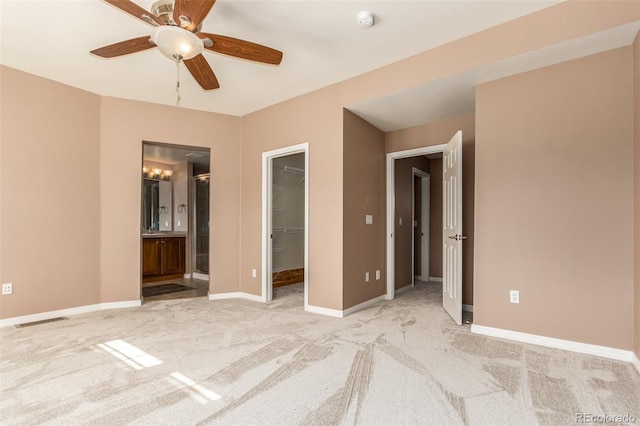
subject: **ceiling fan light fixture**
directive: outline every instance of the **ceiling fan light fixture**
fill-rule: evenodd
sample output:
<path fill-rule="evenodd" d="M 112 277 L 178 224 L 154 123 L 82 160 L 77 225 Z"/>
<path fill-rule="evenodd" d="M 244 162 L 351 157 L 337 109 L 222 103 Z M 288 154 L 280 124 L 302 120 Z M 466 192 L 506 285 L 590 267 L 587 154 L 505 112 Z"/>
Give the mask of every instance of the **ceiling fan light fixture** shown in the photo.
<path fill-rule="evenodd" d="M 161 53 L 170 59 L 174 60 L 177 56 L 184 60 L 189 60 L 202 53 L 204 49 L 202 40 L 193 33 L 175 26 L 159 26 L 154 29 L 151 35 L 151 39 L 157 46 Z"/>

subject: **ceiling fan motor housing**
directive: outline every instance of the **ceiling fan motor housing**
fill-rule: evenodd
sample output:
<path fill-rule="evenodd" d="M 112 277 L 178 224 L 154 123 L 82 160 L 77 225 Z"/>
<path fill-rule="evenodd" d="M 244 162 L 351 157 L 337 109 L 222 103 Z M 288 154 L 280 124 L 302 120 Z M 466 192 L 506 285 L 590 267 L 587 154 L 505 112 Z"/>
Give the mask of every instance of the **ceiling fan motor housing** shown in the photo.
<path fill-rule="evenodd" d="M 159 0 L 154 3 L 151 8 L 151 12 L 161 21 L 166 25 L 175 25 L 173 18 L 174 0 Z"/>
<path fill-rule="evenodd" d="M 186 16 L 180 16 L 180 22 L 175 22 L 173 18 L 174 4 L 174 0 L 159 0 L 154 3 L 151 8 L 151 12 L 165 25 L 185 27 L 191 24 L 191 19 Z M 201 30 L 202 24 L 200 24 L 193 32 L 197 32 Z"/>

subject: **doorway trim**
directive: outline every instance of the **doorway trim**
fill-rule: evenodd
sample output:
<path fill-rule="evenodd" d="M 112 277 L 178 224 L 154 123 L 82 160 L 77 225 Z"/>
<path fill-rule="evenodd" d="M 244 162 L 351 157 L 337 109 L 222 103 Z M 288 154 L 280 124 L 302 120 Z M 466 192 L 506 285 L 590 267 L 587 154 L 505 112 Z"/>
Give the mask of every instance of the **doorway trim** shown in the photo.
<path fill-rule="evenodd" d="M 415 286 L 415 279 L 417 278 L 423 281 L 428 281 L 430 273 L 429 263 L 430 249 L 430 174 L 413 166 L 412 170 L 414 178 L 412 181 L 412 222 L 415 228 L 415 223 L 416 219 L 415 214 L 416 201 L 415 196 L 415 177 L 420 178 L 421 184 L 420 203 L 421 201 L 421 215 L 420 219 L 421 225 L 420 248 L 420 261 L 421 271 L 420 276 L 415 275 L 415 252 L 416 248 L 415 229 L 413 234 L 412 243 L 412 269 L 413 275 L 412 286 Z"/>
<path fill-rule="evenodd" d="M 429 146 L 406 150 L 387 153 L 386 164 L 386 191 L 387 207 L 386 211 L 387 229 L 386 241 L 387 251 L 386 249 L 387 291 L 385 297 L 386 300 L 393 300 L 395 296 L 395 249 L 394 245 L 395 223 L 395 160 L 400 159 L 424 155 L 434 154 L 443 152 L 446 144 Z"/>
<path fill-rule="evenodd" d="M 304 210 L 304 308 L 306 312 L 308 307 L 309 285 L 309 230 L 309 142 L 299 144 L 262 153 L 262 255 L 261 259 L 262 265 L 262 271 L 261 275 L 262 285 L 262 302 L 268 302 L 272 300 L 273 293 L 272 270 L 271 236 L 270 232 L 272 220 L 272 163 L 275 158 L 301 153 L 305 153 L 305 172 L 304 187 L 305 193 Z"/>

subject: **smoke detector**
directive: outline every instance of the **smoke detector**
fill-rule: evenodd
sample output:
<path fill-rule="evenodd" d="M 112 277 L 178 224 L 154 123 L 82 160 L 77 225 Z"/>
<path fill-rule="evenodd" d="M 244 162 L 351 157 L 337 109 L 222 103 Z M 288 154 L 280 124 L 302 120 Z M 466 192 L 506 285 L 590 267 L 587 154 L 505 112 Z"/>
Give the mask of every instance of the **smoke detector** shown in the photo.
<path fill-rule="evenodd" d="M 374 14 L 371 12 L 367 11 L 363 11 L 357 14 L 357 22 L 359 26 L 364 28 L 369 27 L 371 27 L 374 23 Z"/>

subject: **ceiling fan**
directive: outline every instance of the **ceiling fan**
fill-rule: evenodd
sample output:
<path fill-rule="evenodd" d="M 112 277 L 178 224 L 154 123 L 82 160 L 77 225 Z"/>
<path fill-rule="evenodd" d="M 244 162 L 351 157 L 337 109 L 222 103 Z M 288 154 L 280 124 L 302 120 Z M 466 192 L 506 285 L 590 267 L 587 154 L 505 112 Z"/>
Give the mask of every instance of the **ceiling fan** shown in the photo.
<path fill-rule="evenodd" d="M 202 22 L 210 11 L 216 0 L 159 0 L 152 5 L 151 13 L 129 0 L 103 0 L 119 9 L 155 27 L 150 35 L 131 39 L 93 50 L 91 53 L 104 58 L 112 58 L 157 47 L 163 54 L 177 63 L 183 62 L 197 82 L 206 90 L 216 89 L 220 87 L 216 76 L 202 53 L 204 49 L 243 59 L 269 64 L 279 65 L 282 59 L 283 52 L 255 43 L 226 36 L 200 32 Z"/>

